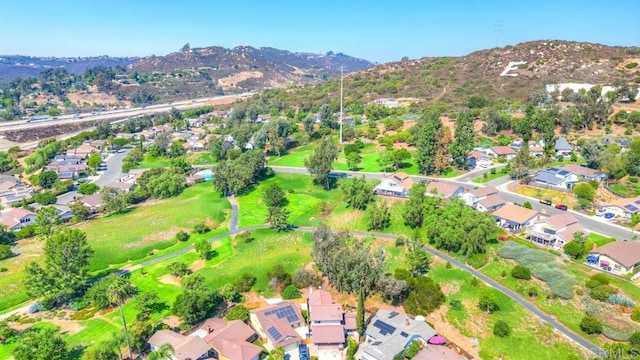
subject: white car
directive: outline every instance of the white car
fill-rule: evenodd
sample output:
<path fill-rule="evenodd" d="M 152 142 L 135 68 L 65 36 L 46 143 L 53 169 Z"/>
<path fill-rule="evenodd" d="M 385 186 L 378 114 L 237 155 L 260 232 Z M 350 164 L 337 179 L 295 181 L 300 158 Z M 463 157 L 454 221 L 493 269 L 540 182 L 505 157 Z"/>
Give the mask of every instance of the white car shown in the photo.
<path fill-rule="evenodd" d="M 595 214 L 597 216 L 603 216 L 606 212 L 606 210 L 601 208 L 599 210 L 598 208 Z"/>

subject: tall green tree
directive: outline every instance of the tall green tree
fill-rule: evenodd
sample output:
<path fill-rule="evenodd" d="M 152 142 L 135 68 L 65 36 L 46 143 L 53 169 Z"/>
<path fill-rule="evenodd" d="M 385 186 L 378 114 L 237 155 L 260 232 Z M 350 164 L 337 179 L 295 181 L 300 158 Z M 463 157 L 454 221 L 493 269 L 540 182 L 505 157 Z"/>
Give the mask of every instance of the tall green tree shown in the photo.
<path fill-rule="evenodd" d="M 344 195 L 344 199 L 348 205 L 355 209 L 366 210 L 367 204 L 374 198 L 373 186 L 366 181 L 364 176 L 350 179 L 346 181 L 342 184 L 341 189 Z"/>
<path fill-rule="evenodd" d="M 531 160 L 529 147 L 523 144 L 516 154 L 514 158 L 511 163 L 512 173 L 518 180 L 524 176 L 529 173 L 529 169 L 531 166 L 532 161 Z"/>
<path fill-rule="evenodd" d="M 604 145 L 600 140 L 596 139 L 588 139 L 580 148 L 580 152 L 583 157 L 586 161 L 588 167 L 595 169 L 599 168 L 601 158 L 601 154 L 604 150 Z"/>
<path fill-rule="evenodd" d="M 466 169 L 469 164 L 469 153 L 473 150 L 474 138 L 474 120 L 468 111 L 460 111 L 455 121 L 454 140 L 451 146 L 451 155 L 453 159 L 453 164 L 459 169 Z"/>
<path fill-rule="evenodd" d="M 205 279 L 201 275 L 196 274 L 182 278 L 181 284 L 184 290 L 176 299 L 173 306 L 173 312 L 182 318 L 182 320 L 189 324 L 194 324 L 212 315 L 223 301 L 222 297 L 216 292 L 208 288 L 205 283 Z"/>
<path fill-rule="evenodd" d="M 357 305 L 356 316 L 356 322 L 357 330 L 358 334 L 364 334 L 365 324 L 365 296 L 366 298 L 365 292 L 362 287 L 358 293 Z"/>
<path fill-rule="evenodd" d="M 47 327 L 37 329 L 31 329 L 22 334 L 18 340 L 13 350 L 13 356 L 15 360 L 67 360 L 72 358 L 71 354 L 65 341 L 57 328 Z"/>
<path fill-rule="evenodd" d="M 391 222 L 390 211 L 385 201 L 383 201 L 378 204 L 371 206 L 367 209 L 367 215 L 369 220 L 368 227 L 371 230 L 382 230 L 388 227 Z"/>
<path fill-rule="evenodd" d="M 51 299 L 69 299 L 80 288 L 85 284 L 88 264 L 90 258 L 94 253 L 87 241 L 86 234 L 79 230 L 67 228 L 47 238 L 44 249 L 45 255 L 45 268 L 33 262 L 26 267 L 25 272 L 24 284 L 30 296 L 37 297 L 44 296 Z"/>
<path fill-rule="evenodd" d="M 441 122 L 438 110 L 431 110 L 423 115 L 418 126 L 416 148 L 417 146 L 416 160 L 420 173 L 427 175 L 434 173 L 435 169 L 434 165 L 437 149 L 438 137 L 437 137 L 442 127 L 442 122 Z"/>
<path fill-rule="evenodd" d="M 286 230 L 289 226 L 289 221 L 290 211 L 283 207 L 270 207 L 268 210 L 268 215 L 267 220 L 271 225 L 277 232 Z"/>
<path fill-rule="evenodd" d="M 305 159 L 305 166 L 311 174 L 317 184 L 322 184 L 327 189 L 331 188 L 330 175 L 332 162 L 336 159 L 338 152 L 338 148 L 331 137 L 324 137 L 317 144 L 313 154 L 309 157 Z"/>
<path fill-rule="evenodd" d="M 50 207 L 44 207 L 38 210 L 37 215 L 35 221 L 36 232 L 42 239 L 46 239 L 51 236 L 56 232 L 58 228 L 63 222 L 61 217 L 58 213 L 54 207 L 48 206 Z"/>
<path fill-rule="evenodd" d="M 286 205 L 286 200 L 285 193 L 279 185 L 274 183 L 270 183 L 265 189 L 263 195 L 263 201 L 267 207 L 281 207 Z"/>
<path fill-rule="evenodd" d="M 172 359 L 172 354 L 174 350 L 173 346 L 169 343 L 165 343 L 160 346 L 157 350 L 152 351 L 147 355 L 146 359 L 149 360 L 168 360 Z"/>
<path fill-rule="evenodd" d="M 129 358 L 132 358 L 131 346 L 129 340 L 127 324 L 122 305 L 123 305 L 125 299 L 131 295 L 132 291 L 131 283 L 126 279 L 120 276 L 115 276 L 112 280 L 108 285 L 106 292 L 107 297 L 109 301 L 113 304 L 117 304 L 119 308 L 121 317 L 121 321 L 123 326 L 123 332 L 126 337 L 126 341 Z"/>
<path fill-rule="evenodd" d="M 403 215 L 404 223 L 412 228 L 418 228 L 422 226 L 423 220 L 423 205 L 425 198 L 425 185 L 421 183 L 415 183 L 410 190 L 408 200 L 405 205 Z"/>
<path fill-rule="evenodd" d="M 102 163 L 102 159 L 99 153 L 94 153 L 90 155 L 87 161 L 87 165 L 92 169 L 97 170 L 101 163 Z"/>

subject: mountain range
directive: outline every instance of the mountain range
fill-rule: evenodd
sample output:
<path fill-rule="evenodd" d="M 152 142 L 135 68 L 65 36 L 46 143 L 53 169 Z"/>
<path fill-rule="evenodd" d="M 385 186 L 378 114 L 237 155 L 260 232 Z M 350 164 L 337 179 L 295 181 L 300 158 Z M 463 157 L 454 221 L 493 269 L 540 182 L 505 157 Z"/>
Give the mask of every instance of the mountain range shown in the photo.
<path fill-rule="evenodd" d="M 80 74 L 88 67 L 93 67 L 98 65 L 111 66 L 116 66 L 118 65 L 125 66 L 135 62 L 140 58 L 136 57 L 112 57 L 108 56 L 82 57 L 41 57 L 17 55 L 0 55 L 0 79 L 12 80 L 16 78 L 37 77 L 40 72 L 49 68 L 63 68 L 72 74 Z"/>

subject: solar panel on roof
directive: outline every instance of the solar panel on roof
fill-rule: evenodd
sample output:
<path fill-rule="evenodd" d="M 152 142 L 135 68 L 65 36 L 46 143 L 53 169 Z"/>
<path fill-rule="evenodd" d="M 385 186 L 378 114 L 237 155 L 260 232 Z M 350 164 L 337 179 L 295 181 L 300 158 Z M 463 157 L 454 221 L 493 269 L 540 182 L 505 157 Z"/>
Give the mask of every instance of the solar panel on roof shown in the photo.
<path fill-rule="evenodd" d="M 408 334 L 405 332 L 401 332 L 400 334 L 401 336 L 406 338 L 407 336 L 408 338 Z"/>
<path fill-rule="evenodd" d="M 374 346 L 376 346 L 382 344 L 382 342 L 378 341 L 371 344 Z"/>
<path fill-rule="evenodd" d="M 558 172 L 558 174 L 564 176 L 569 174 L 569 172 L 565 170 L 562 170 Z"/>
<path fill-rule="evenodd" d="M 640 200 L 636 200 L 635 202 L 636 204 L 640 205 Z"/>
<path fill-rule="evenodd" d="M 396 329 L 396 328 L 377 319 L 373 326 L 379 329 L 381 335 L 393 334 L 393 333 Z"/>
<path fill-rule="evenodd" d="M 389 317 L 389 319 L 391 319 L 397 316 L 398 314 L 399 316 L 399 313 L 395 311 L 391 311 L 393 312 L 390 312 Z"/>
<path fill-rule="evenodd" d="M 278 341 L 283 337 L 281 333 L 273 326 L 270 326 L 267 331 L 270 336 L 275 340 L 273 341 Z"/>
<path fill-rule="evenodd" d="M 625 205 L 624 207 L 629 210 L 633 212 L 640 210 L 636 207 L 632 205 L 628 204 L 629 205 Z"/>

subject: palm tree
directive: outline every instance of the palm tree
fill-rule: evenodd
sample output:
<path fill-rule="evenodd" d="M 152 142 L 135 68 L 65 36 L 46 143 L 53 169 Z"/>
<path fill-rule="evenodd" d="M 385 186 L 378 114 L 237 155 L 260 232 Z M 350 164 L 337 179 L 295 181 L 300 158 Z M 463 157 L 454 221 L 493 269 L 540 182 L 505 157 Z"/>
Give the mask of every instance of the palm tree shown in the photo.
<path fill-rule="evenodd" d="M 107 289 L 107 297 L 111 304 L 117 304 L 119 307 L 121 316 L 121 320 L 123 325 L 124 334 L 127 346 L 128 354 L 128 358 L 132 360 L 132 354 L 131 350 L 130 339 L 127 328 L 126 319 L 123 310 L 122 305 L 124 299 L 130 296 L 132 289 L 130 284 L 127 280 L 120 276 L 116 276 L 112 280 Z"/>
<path fill-rule="evenodd" d="M 163 343 L 157 350 L 150 352 L 148 356 L 147 355 L 146 360 L 170 360 L 171 358 L 171 354 L 174 350 L 173 346 L 172 345 L 168 343 Z"/>

